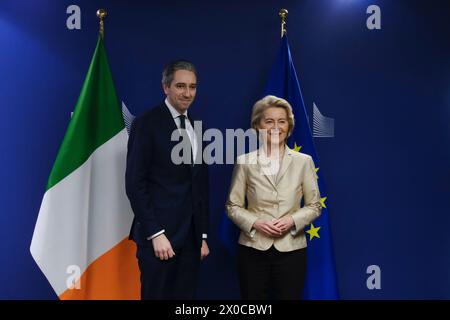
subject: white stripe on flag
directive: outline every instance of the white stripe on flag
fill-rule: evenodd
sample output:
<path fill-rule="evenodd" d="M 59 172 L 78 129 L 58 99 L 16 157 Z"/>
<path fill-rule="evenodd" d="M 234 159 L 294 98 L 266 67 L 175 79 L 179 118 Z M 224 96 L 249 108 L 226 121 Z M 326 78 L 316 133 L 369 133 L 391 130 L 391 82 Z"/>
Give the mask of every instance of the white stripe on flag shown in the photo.
<path fill-rule="evenodd" d="M 46 192 L 42 202 L 30 249 L 31 253 L 35 260 L 55 291 L 59 295 L 67 289 L 67 279 L 72 275 L 67 273 L 67 267 L 71 265 L 79 266 L 82 272 L 96 259 L 124 239 L 128 234 L 131 224 L 133 215 L 125 190 L 126 144 L 128 139 L 128 135 L 125 128 L 94 151 L 85 163 Z"/>

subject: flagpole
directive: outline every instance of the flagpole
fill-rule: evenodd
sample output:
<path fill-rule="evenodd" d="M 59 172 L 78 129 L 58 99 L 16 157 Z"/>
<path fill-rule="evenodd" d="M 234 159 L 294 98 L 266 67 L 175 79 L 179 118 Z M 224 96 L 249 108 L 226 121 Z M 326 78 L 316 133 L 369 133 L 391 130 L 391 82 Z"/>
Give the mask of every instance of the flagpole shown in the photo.
<path fill-rule="evenodd" d="M 283 8 L 279 10 L 279 16 L 281 19 L 281 38 L 285 35 L 287 31 L 286 28 L 286 19 L 288 14 L 288 10 Z"/>
<path fill-rule="evenodd" d="M 107 15 L 107 11 L 104 9 L 98 9 L 96 13 L 97 16 L 100 20 L 100 24 L 99 33 L 102 39 L 103 39 L 104 33 L 104 19 Z"/>

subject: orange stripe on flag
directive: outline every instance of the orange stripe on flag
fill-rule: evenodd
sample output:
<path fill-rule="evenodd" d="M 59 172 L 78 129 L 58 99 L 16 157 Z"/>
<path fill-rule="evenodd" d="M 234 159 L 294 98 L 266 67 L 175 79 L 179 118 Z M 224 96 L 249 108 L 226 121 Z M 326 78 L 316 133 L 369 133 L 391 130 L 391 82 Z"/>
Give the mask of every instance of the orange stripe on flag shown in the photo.
<path fill-rule="evenodd" d="M 89 266 L 81 276 L 80 289 L 68 289 L 59 296 L 60 300 L 133 300 L 140 299 L 140 274 L 137 262 L 136 253 L 136 245 L 128 239 L 125 239 L 94 261 Z"/>

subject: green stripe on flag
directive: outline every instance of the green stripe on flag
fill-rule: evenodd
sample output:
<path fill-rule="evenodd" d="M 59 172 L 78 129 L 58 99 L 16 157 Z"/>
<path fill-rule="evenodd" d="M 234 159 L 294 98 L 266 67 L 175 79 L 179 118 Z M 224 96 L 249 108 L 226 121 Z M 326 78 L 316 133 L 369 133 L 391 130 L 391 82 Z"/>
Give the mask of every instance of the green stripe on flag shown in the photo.
<path fill-rule="evenodd" d="M 124 123 L 118 98 L 116 94 L 102 39 L 99 37 L 93 57 L 84 83 L 72 117 L 60 148 L 49 178 L 46 191 L 48 190 L 84 163 L 96 149 L 118 133 L 124 128 Z"/>

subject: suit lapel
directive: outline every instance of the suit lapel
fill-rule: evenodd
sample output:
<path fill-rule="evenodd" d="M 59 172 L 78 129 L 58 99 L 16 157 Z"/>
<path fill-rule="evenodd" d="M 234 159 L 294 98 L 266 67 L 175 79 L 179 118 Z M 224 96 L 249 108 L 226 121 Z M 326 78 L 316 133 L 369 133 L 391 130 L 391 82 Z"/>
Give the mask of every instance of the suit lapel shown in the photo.
<path fill-rule="evenodd" d="M 281 180 L 285 174 L 292 162 L 292 150 L 286 146 L 285 152 L 283 158 L 281 165 L 281 167 L 277 176 L 277 180 L 276 184 L 278 185 Z"/>
<path fill-rule="evenodd" d="M 167 105 L 163 102 L 161 106 L 161 112 L 163 120 L 166 126 L 172 135 L 172 133 L 173 131 L 178 129 L 178 127 L 177 127 L 173 117 Z"/>
<path fill-rule="evenodd" d="M 162 132 L 165 132 L 165 136 L 169 137 L 168 138 L 167 145 L 169 148 L 169 152 L 180 142 L 178 141 L 173 141 L 171 140 L 172 134 L 175 130 L 179 130 L 172 115 L 167 105 L 163 102 L 160 107 L 161 125 Z M 189 168 L 191 172 L 192 170 L 192 166 L 187 164 L 180 164 L 184 167 Z"/>

